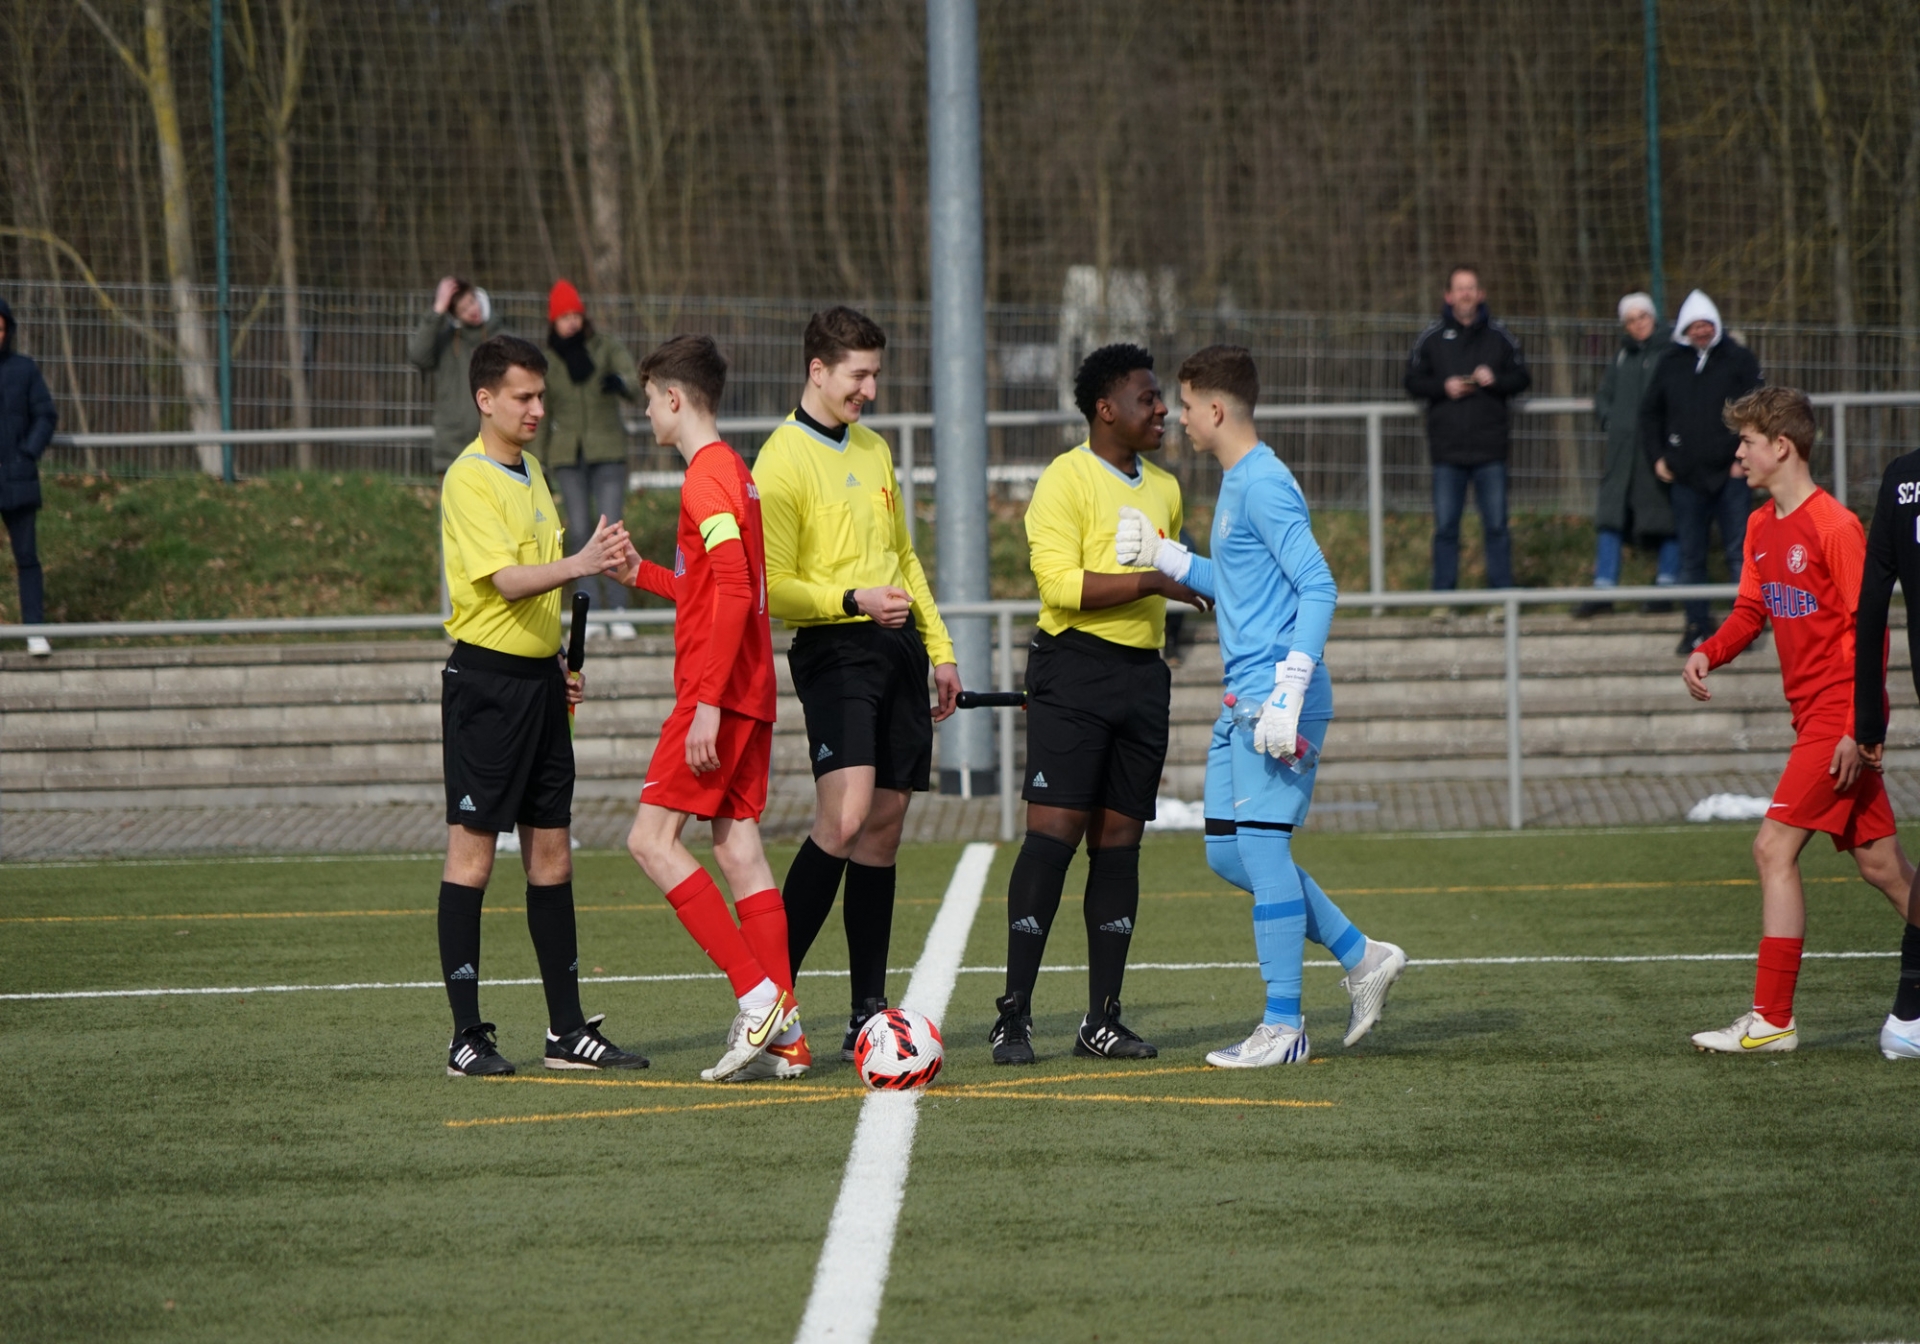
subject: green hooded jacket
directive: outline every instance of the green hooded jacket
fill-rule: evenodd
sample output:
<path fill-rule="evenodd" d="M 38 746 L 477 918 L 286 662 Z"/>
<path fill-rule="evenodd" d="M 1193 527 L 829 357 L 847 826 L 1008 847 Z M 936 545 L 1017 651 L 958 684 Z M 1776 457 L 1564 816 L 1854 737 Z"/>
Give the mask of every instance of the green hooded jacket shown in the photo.
<path fill-rule="evenodd" d="M 546 415 L 532 449 L 548 469 L 572 466 L 583 456 L 587 462 L 627 461 L 627 438 L 621 415 L 621 397 L 639 400 L 642 392 L 634 361 L 622 344 L 612 335 L 596 330 L 586 338 L 585 348 L 593 367 L 585 381 L 575 382 L 563 357 L 553 348 L 551 333 L 542 348 L 549 361 L 547 377 Z M 601 384 L 608 373 L 619 378 L 623 392 L 606 391 Z"/>
<path fill-rule="evenodd" d="M 468 382 L 468 364 L 477 346 L 502 330 L 503 325 L 484 290 L 477 290 L 484 317 L 479 327 L 466 327 L 449 315 L 427 311 L 407 342 L 406 360 L 428 377 L 432 392 L 433 408 L 432 462 L 436 474 L 443 474 L 479 433 L 479 414 Z"/>

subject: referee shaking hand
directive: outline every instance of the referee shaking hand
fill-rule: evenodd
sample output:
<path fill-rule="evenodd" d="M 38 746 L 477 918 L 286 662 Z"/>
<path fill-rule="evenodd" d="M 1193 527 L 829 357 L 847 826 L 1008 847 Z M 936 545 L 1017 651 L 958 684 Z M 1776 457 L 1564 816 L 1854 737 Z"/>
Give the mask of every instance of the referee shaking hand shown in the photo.
<path fill-rule="evenodd" d="M 910 793 L 929 789 L 934 721 L 952 714 L 961 686 L 952 645 L 909 539 L 890 449 L 884 439 L 858 421 L 876 396 L 886 335 L 869 317 L 843 305 L 812 315 L 803 337 L 807 377 L 798 408 L 765 441 L 752 472 L 761 500 L 769 613 L 796 630 L 787 658 L 804 715 L 816 789 L 816 814 L 810 834 L 788 871 L 782 893 L 788 924 L 791 971 L 795 976 L 832 906 L 843 875 L 852 1009 L 842 1054 L 850 1062 L 857 1032 L 869 1016 L 883 1007 L 896 877 L 895 861 Z M 939 707 L 930 711 L 927 690 L 930 664 Z"/>
<path fill-rule="evenodd" d="M 569 829 L 575 769 L 567 709 L 584 698 L 584 677 L 561 664 L 561 590 L 567 582 L 619 571 L 629 543 L 623 525 L 602 518 L 590 539 L 573 556 L 565 556 L 558 513 L 537 459 L 524 452 L 544 418 L 546 360 L 535 345 L 499 334 L 478 345 L 469 364 L 469 381 L 480 418 L 480 433 L 446 472 L 442 497 L 443 555 L 452 611 L 445 628 L 456 644 L 443 671 L 443 752 L 449 842 L 438 904 L 439 947 L 454 1026 L 447 1067 L 449 1076 L 511 1074 L 515 1069 L 496 1049 L 494 1024 L 481 1020 L 478 1002 L 481 910 L 499 833 L 518 828 L 527 880 L 526 910 L 549 1013 L 544 1063 L 553 1069 L 641 1068 L 649 1061 L 609 1043 L 580 1007 Z"/>

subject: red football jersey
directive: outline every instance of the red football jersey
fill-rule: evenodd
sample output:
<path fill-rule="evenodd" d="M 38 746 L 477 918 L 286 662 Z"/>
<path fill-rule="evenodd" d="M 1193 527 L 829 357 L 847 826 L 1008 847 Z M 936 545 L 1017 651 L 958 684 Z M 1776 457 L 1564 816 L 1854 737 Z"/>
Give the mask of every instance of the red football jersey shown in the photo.
<path fill-rule="evenodd" d="M 1865 535 L 1859 518 L 1818 487 L 1798 508 L 1781 518 L 1769 502 L 1751 514 L 1745 534 L 1740 592 L 1731 615 L 1701 648 L 1715 668 L 1738 656 L 1770 618 L 1796 731 L 1815 721 L 1850 733 L 1853 715 L 1854 626 L 1865 554 Z"/>
<path fill-rule="evenodd" d="M 765 554 L 759 494 L 745 462 L 730 446 L 719 440 L 700 449 L 690 462 L 682 484 L 674 571 L 643 560 L 637 585 L 676 603 L 674 684 L 676 703 L 707 703 L 762 722 L 774 722 L 777 692 L 767 608 Z"/>

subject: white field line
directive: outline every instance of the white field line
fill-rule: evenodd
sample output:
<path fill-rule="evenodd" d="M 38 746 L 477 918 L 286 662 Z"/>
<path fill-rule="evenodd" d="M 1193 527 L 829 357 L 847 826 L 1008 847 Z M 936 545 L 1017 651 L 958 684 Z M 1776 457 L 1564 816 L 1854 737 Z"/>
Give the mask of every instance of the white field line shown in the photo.
<path fill-rule="evenodd" d="M 817 1267 L 807 1307 L 796 1338 L 797 1344 L 843 1341 L 866 1344 L 877 1326 L 917 1120 L 917 1093 L 875 1092 L 865 1097 L 842 1184 Z M 996 850 L 992 844 L 973 843 L 963 850 L 901 1004 L 938 1022 L 945 1013 Z"/>
<path fill-rule="evenodd" d="M 186 996 L 220 996 L 275 993 L 442 989 L 442 981 L 413 981 L 208 987 L 0 993 L 0 1002 Z M 1674 962 L 1728 962 L 1753 961 L 1753 952 L 1633 955 L 1612 956 L 1560 955 L 1462 958 L 1410 959 L 1409 967 L 1485 966 L 1567 964 L 1628 964 Z M 657 983 L 724 980 L 719 972 L 694 973 L 581 977 L 580 984 Z M 1219 962 L 1130 963 L 1128 971 L 1188 971 L 1258 969 L 1257 961 L 1223 961 Z M 1899 955 L 1897 951 L 1804 952 L 1803 960 L 1892 959 Z M 531 986 L 541 983 L 536 977 L 483 980 L 485 986 Z M 1004 974 L 1005 967 L 996 966 L 958 967 L 955 974 Z M 1051 973 L 1086 973 L 1086 965 L 1042 966 L 1041 971 Z M 847 973 L 842 969 L 802 970 L 801 976 L 840 976 Z M 1338 961 L 1318 960 L 1304 962 L 1307 968 L 1336 968 Z M 915 969 L 889 969 L 889 975 L 913 974 Z"/>

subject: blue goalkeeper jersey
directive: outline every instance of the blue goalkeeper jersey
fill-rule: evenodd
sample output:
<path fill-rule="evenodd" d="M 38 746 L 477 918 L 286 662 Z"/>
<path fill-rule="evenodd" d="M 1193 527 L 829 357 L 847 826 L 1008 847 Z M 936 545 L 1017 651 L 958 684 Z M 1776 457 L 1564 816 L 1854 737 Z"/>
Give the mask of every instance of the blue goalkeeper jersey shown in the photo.
<path fill-rule="evenodd" d="M 1263 441 L 1224 474 L 1213 520 L 1210 561 L 1196 556 L 1186 583 L 1213 599 L 1226 688 L 1240 701 L 1259 705 L 1273 693 L 1275 665 L 1295 650 L 1309 654 L 1316 664 L 1302 712 L 1303 721 L 1333 717 L 1331 682 L 1323 661 L 1338 589 L 1311 530 L 1308 506 L 1292 474 Z"/>

